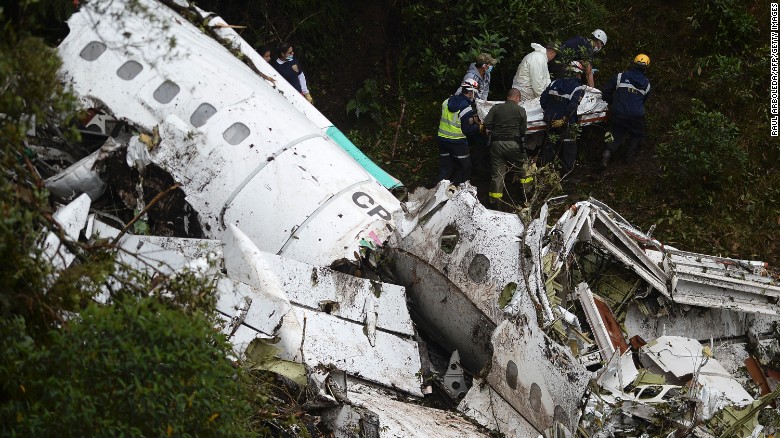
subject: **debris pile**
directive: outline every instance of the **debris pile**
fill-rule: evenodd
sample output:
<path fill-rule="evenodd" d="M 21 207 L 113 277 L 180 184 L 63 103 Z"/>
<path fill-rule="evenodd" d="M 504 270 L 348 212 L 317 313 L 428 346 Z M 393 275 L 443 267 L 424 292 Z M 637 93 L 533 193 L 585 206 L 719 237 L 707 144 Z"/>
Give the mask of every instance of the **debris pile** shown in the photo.
<path fill-rule="evenodd" d="M 72 32 L 60 47 L 64 75 L 94 115 L 79 127 L 90 134 L 90 144 L 76 145 L 30 137 L 39 170 L 55 198 L 66 205 L 55 216 L 70 240 L 110 239 L 122 248 L 116 261 L 154 276 L 193 271 L 214 280 L 223 332 L 233 342 L 237 358 L 276 375 L 302 394 L 302 406 L 336 436 L 455 437 L 501 433 L 507 436 L 771 436 L 779 426 L 775 399 L 780 393 L 780 280 L 763 263 L 695 254 L 668 247 L 594 199 L 573 204 L 551 225 L 547 205 L 527 224 L 517 215 L 484 209 L 471 186 L 442 183 L 430 190 L 420 189 L 402 203 L 325 132 L 328 120 L 278 80 L 269 82 L 175 12 L 150 0 L 144 0 L 165 24 L 155 37 L 176 39 L 178 49 L 171 54 L 148 35 L 143 17 L 115 13 L 120 1 L 103 10 L 85 5 L 70 21 Z M 53 232 L 46 240 L 47 253 L 60 270 L 75 262 Z M 237 35 L 230 34 L 232 44 L 253 59 L 259 56 Z M 272 68 L 257 60 L 255 68 L 279 80 Z M 97 299 L 111 303 L 109 290 Z"/>

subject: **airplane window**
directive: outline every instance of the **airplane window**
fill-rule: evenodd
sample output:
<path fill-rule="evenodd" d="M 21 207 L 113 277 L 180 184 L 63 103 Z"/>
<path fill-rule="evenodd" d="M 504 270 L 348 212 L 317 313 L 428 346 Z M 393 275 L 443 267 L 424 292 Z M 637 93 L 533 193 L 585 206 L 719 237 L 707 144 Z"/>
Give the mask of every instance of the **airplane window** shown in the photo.
<path fill-rule="evenodd" d="M 211 105 L 207 103 L 202 103 L 193 113 L 190 118 L 191 124 L 196 127 L 200 127 L 204 125 L 216 112 L 216 108 Z"/>
<path fill-rule="evenodd" d="M 88 61 L 94 61 L 102 55 L 106 49 L 106 45 L 104 43 L 96 41 L 92 41 L 85 46 L 80 53 L 80 57 Z"/>
<path fill-rule="evenodd" d="M 117 70 L 117 74 L 121 79 L 129 81 L 133 79 L 143 70 L 143 66 L 139 63 L 131 60 L 126 62 Z"/>
<path fill-rule="evenodd" d="M 223 133 L 223 137 L 229 144 L 233 145 L 237 145 L 249 136 L 250 132 L 249 128 L 242 123 L 238 122 L 232 125 Z"/>
<path fill-rule="evenodd" d="M 172 101 L 175 96 L 179 93 L 180 87 L 176 84 L 170 80 L 166 80 L 154 91 L 153 95 L 154 99 L 163 104 L 166 104 Z"/>

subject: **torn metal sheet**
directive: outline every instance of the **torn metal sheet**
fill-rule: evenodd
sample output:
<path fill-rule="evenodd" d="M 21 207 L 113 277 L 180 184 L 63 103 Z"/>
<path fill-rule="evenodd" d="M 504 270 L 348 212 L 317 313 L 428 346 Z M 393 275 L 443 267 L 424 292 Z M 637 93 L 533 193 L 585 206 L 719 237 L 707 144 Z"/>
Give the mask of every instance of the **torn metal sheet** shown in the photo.
<path fill-rule="evenodd" d="M 293 311 L 285 316 L 279 337 L 285 346 L 283 350 L 285 359 L 302 361 L 313 368 L 320 365 L 331 366 L 371 381 L 390 386 L 414 395 L 422 396 L 418 374 L 421 368 L 420 352 L 416 341 L 388 332 L 377 330 L 371 339 L 365 331 L 365 318 L 353 321 L 296 304 Z M 268 295 L 290 302 L 288 290 L 299 288 L 302 282 L 311 282 L 311 266 L 304 268 L 307 276 L 291 284 L 284 283 L 285 261 L 267 257 L 236 227 L 230 226 L 230 240 L 224 241 L 225 266 L 230 277 L 245 283 Z M 373 291 L 364 291 L 370 298 L 374 298 Z M 354 303 L 360 305 L 360 311 L 364 308 L 362 303 Z M 252 325 L 248 318 L 244 324 Z M 393 322 L 388 320 L 388 325 L 392 326 Z M 296 292 L 303 295 L 305 290 Z"/>
<path fill-rule="evenodd" d="M 303 328 L 303 340 L 301 346 L 304 356 L 304 362 L 311 367 L 322 365 L 331 366 L 363 379 L 388 386 L 422 398 L 420 374 L 421 367 L 420 352 L 416 341 L 410 340 L 381 331 L 376 332 L 376 347 L 372 346 L 363 331 L 363 326 L 327 314 L 298 307 L 293 308 Z"/>
<path fill-rule="evenodd" d="M 391 392 L 362 383 L 350 381 L 348 385 L 348 396 L 350 401 L 357 405 L 364 407 L 377 415 L 382 438 L 458 438 L 487 437 L 491 435 L 455 413 L 414 404 L 411 400 L 407 401 Z M 514 435 L 519 437 L 533 435 Z"/>
<path fill-rule="evenodd" d="M 45 185 L 50 192 L 61 199 L 71 199 L 85 192 L 92 200 L 96 200 L 104 193 L 106 185 L 100 178 L 97 172 L 92 169 L 94 165 L 101 155 L 105 153 L 101 148 L 71 166 L 64 171 L 45 180 Z M 105 147 L 113 148 L 119 146 L 112 142 L 106 142 Z"/>
<path fill-rule="evenodd" d="M 665 255 L 670 258 L 668 264 L 673 288 L 672 299 L 680 303 L 708 307 L 718 307 L 742 311 L 776 315 L 780 314 L 780 282 L 765 273 L 764 262 L 723 258 L 692 253 L 666 248 Z M 657 260 L 661 258 L 659 251 L 647 250 L 648 255 Z"/>
<path fill-rule="evenodd" d="M 671 295 L 667 284 L 669 280 L 666 273 L 651 259 L 645 253 L 631 237 L 601 209 L 593 208 L 593 239 L 615 256 L 623 263 L 665 296 Z"/>
<path fill-rule="evenodd" d="M 696 340 L 679 336 L 663 336 L 648 343 L 640 349 L 640 359 L 645 366 L 658 373 L 667 376 L 667 381 L 675 381 L 685 384 L 690 378 L 698 384 L 720 392 L 720 397 L 723 401 L 723 406 L 727 403 L 741 406 L 753 402 L 753 397 L 721 366 L 719 362 L 706 352 L 701 344 Z"/>
<path fill-rule="evenodd" d="M 516 326 L 509 321 L 504 321 L 498 327 L 492 337 L 494 352 L 489 373 L 485 379 L 521 416 L 539 431 L 543 431 L 551 427 L 557 420 L 571 430 L 575 430 L 579 421 L 581 401 L 591 375 L 571 354 L 568 349 L 557 344 L 541 332 L 539 328 L 529 325 Z"/>
<path fill-rule="evenodd" d="M 639 374 L 633 360 L 633 355 L 630 351 L 622 354 L 614 354 L 600 371 L 597 380 L 598 385 L 614 394 L 621 394 L 625 392 L 625 388 L 634 382 Z"/>
<path fill-rule="evenodd" d="M 582 241 L 587 241 L 591 239 L 591 225 L 588 208 L 584 208 L 579 203 L 566 210 L 550 232 L 551 240 L 551 244 L 544 246 L 543 257 L 552 252 L 555 256 L 550 270 L 554 272 L 561 268 L 568 257 L 575 243 Z"/>
<path fill-rule="evenodd" d="M 747 341 L 746 335 L 751 328 L 760 333 L 770 333 L 773 322 L 778 318 L 770 315 L 735 311 L 721 308 L 710 308 L 695 306 L 676 306 L 673 312 L 667 312 L 661 316 L 653 314 L 645 315 L 639 308 L 636 303 L 629 303 L 626 314 L 624 323 L 627 333 L 640 336 L 645 339 L 653 339 L 668 334 L 679 334 L 700 340 L 743 338 L 742 343 Z"/>
<path fill-rule="evenodd" d="M 594 296 L 586 283 L 580 283 L 577 287 L 577 292 L 581 305 L 592 331 L 596 343 L 598 347 L 603 360 L 608 360 L 614 355 L 616 350 L 610 338 L 611 334 L 604 321 L 594 300 Z"/>
<path fill-rule="evenodd" d="M 181 185 L 191 206 L 197 211 L 208 236 L 219 239 L 230 224 L 238 224 L 261 250 L 322 266 L 341 258 L 354 259 L 361 238 L 373 232 L 381 243 L 393 230 L 392 212 L 399 209 L 399 201 L 273 87 L 222 46 L 168 8 L 150 0 L 141 0 L 140 7 L 130 8 L 127 1 L 87 3 L 68 20 L 71 31 L 59 48 L 63 63 L 61 72 L 78 96 L 86 101 L 101 102 L 107 112 L 150 133 L 158 127 L 161 141 L 151 152 L 152 162 L 169 172 Z M 160 26 L 151 26 L 143 11 L 154 10 Z M 176 45 L 163 43 L 174 38 Z"/>
<path fill-rule="evenodd" d="M 57 210 L 52 217 L 61 228 L 64 237 L 73 241 L 77 241 L 81 230 L 86 227 L 91 203 L 88 195 L 82 194 L 73 201 Z M 76 257 L 63 245 L 58 233 L 51 231 L 47 233 L 41 247 L 43 252 L 43 256 L 51 262 L 55 270 L 60 270 L 70 265 Z"/>
<path fill-rule="evenodd" d="M 170 275 L 184 268 L 195 268 L 208 275 L 214 275 L 219 271 L 222 255 L 222 242 L 213 240 L 147 236 L 124 234 L 118 243 L 123 250 L 119 252 L 117 260 L 150 275 L 158 274 Z M 120 234 L 119 230 L 99 220 L 95 220 L 92 233 L 86 237 L 93 238 L 114 239 Z"/>
<path fill-rule="evenodd" d="M 491 354 L 489 339 L 494 328 L 505 316 L 498 299 L 507 285 L 526 285 L 523 266 L 529 264 L 521 260 L 520 237 L 524 227 L 517 216 L 486 209 L 478 202 L 474 187 L 463 185 L 444 203 L 441 188 L 448 185 L 445 180 L 422 204 L 430 206 L 423 222 L 413 213 L 398 219 L 399 224 L 407 220 L 419 224 L 404 236 L 396 234 L 390 244 L 394 259 L 394 269 L 400 283 L 407 286 L 407 292 L 415 303 L 409 307 L 417 317 L 420 327 L 448 350 L 459 350 L 463 366 L 475 373 L 490 361 Z M 536 325 L 534 307 L 526 295 L 519 303 L 520 311 Z M 414 207 L 417 213 L 427 210 Z M 408 230 L 404 224 L 401 229 Z"/>
<path fill-rule="evenodd" d="M 444 389 L 445 389 L 452 399 L 459 400 L 465 396 L 468 389 L 465 381 L 463 369 L 460 364 L 460 357 L 457 350 L 451 354 L 448 366 L 443 378 Z"/>
<path fill-rule="evenodd" d="M 241 354 L 255 337 L 262 337 L 268 339 L 278 336 L 284 318 L 292 309 L 290 303 L 276 296 L 265 294 L 246 284 L 226 278 L 220 278 L 217 282 L 216 286 L 218 293 L 217 310 L 226 320 L 226 324 L 223 330 L 231 339 L 237 354 Z M 233 338 L 239 330 L 244 325 L 251 333 L 242 334 Z"/>
<path fill-rule="evenodd" d="M 262 289 L 266 283 L 272 282 L 284 291 L 287 298 L 295 305 L 318 310 L 361 324 L 373 318 L 376 328 L 413 337 L 415 333 L 406 304 L 405 292 L 403 287 L 386 283 L 379 283 L 334 271 L 328 268 L 314 266 L 258 250 L 250 240 L 236 227 L 231 227 L 232 237 L 229 252 L 226 256 L 228 273 L 232 276 Z"/>
<path fill-rule="evenodd" d="M 475 379 L 474 384 L 459 405 L 457 409 L 481 425 L 509 437 L 537 437 L 541 433 L 522 416 L 499 394 L 486 382 Z"/>

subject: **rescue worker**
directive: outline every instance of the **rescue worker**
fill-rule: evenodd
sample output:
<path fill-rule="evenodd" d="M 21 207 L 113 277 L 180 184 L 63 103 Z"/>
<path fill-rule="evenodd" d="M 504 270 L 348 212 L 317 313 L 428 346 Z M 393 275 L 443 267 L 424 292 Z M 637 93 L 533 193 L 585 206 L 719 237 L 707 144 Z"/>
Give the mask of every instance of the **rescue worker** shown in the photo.
<path fill-rule="evenodd" d="M 507 94 L 505 102 L 493 106 L 485 117 L 484 124 L 485 128 L 490 131 L 491 183 L 488 195 L 489 207 L 495 209 L 501 209 L 508 163 L 523 172 L 526 165 L 526 155 L 522 145 L 527 123 L 526 109 L 519 105 L 521 98 L 521 92 L 515 88 L 511 88 Z M 523 176 L 520 182 L 524 184 L 530 182 Z"/>
<path fill-rule="evenodd" d="M 493 57 L 486 53 L 482 53 L 477 56 L 475 63 L 471 63 L 464 77 L 462 82 L 469 80 L 475 80 L 479 86 L 479 91 L 475 97 L 484 100 L 488 100 L 489 88 L 490 87 L 491 75 L 493 68 L 497 62 Z M 456 95 L 460 94 L 462 88 L 458 88 L 455 93 Z"/>
<path fill-rule="evenodd" d="M 453 184 L 457 185 L 470 180 L 472 167 L 467 136 L 479 131 L 479 121 L 472 104 L 476 94 L 479 90 L 479 85 L 476 80 L 468 79 L 462 82 L 459 94 L 454 95 L 443 101 L 440 121 L 437 138 L 439 150 L 439 181 L 449 179 Z"/>
<path fill-rule="evenodd" d="M 626 152 L 626 160 L 631 163 L 635 158 L 638 148 L 645 142 L 645 131 L 644 127 L 645 111 L 644 105 L 650 94 L 651 88 L 650 82 L 645 73 L 650 64 L 650 58 L 644 54 L 639 54 L 634 58 L 632 68 L 613 76 L 607 83 L 602 92 L 603 99 L 609 104 L 610 114 L 610 129 L 614 139 L 603 152 L 602 161 L 602 167 L 606 169 L 612 156 L 617 152 L 624 140 L 629 140 Z"/>
<path fill-rule="evenodd" d="M 311 103 L 313 104 L 313 99 L 307 87 L 306 79 L 299 62 L 294 56 L 294 51 L 292 46 L 287 43 L 281 43 L 276 50 L 276 60 L 270 63 L 276 71 Z"/>
<path fill-rule="evenodd" d="M 532 43 L 531 46 L 534 51 L 526 55 L 522 60 L 513 79 L 512 87 L 518 89 L 521 94 L 521 102 L 525 102 L 539 97 L 551 81 L 547 63 L 556 57 L 558 51 L 550 44 L 546 47 L 536 43 Z"/>
<path fill-rule="evenodd" d="M 594 86 L 592 63 L 594 57 L 606 44 L 608 39 L 606 33 L 600 29 L 595 29 L 589 37 L 577 36 L 571 38 L 563 43 L 559 48 L 558 55 L 554 61 L 555 66 L 550 68 L 551 73 L 555 73 L 553 78 L 559 78 L 564 71 L 564 67 L 568 67 L 571 61 L 579 61 L 584 65 L 585 81 L 590 87 Z"/>
<path fill-rule="evenodd" d="M 560 160 L 562 167 L 562 172 L 564 176 L 572 171 L 577 157 L 576 130 L 574 126 L 578 120 L 577 109 L 584 95 L 586 86 L 582 84 L 582 76 L 585 70 L 580 61 L 572 61 L 567 69 L 569 77 L 557 79 L 547 87 L 540 98 L 540 104 L 544 113 L 544 120 L 547 125 L 547 137 L 543 145 L 542 156 L 544 164 L 553 163 L 556 158 Z"/>
<path fill-rule="evenodd" d="M 548 63 L 557 57 L 557 50 L 555 45 L 551 43 L 545 47 L 536 43 L 532 43 L 531 46 L 534 51 L 526 55 L 519 65 L 516 74 L 513 79 L 513 87 L 518 89 L 521 94 L 521 103 L 523 103 L 540 97 L 542 93 L 551 82 L 550 73 L 548 69 Z M 527 154 L 534 157 L 538 155 L 539 151 L 544 139 L 544 131 L 539 131 L 532 134 L 528 134 L 524 139 L 523 144 Z"/>

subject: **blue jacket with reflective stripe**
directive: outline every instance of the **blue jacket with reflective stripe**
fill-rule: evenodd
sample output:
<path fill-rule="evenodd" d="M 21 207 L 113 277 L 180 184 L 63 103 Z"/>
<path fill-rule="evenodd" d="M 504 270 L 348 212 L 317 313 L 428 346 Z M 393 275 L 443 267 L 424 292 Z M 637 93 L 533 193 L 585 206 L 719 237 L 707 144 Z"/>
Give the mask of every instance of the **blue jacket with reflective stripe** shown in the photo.
<path fill-rule="evenodd" d="M 651 89 L 649 80 L 646 76 L 643 69 L 635 67 L 614 76 L 609 80 L 602 91 L 602 97 L 607 102 L 612 113 L 617 116 L 624 117 L 643 117 L 645 113 L 644 103 L 650 94 Z"/>
<path fill-rule="evenodd" d="M 566 116 L 568 120 L 568 124 L 574 124 L 578 121 L 577 109 L 585 93 L 585 87 L 577 77 L 567 77 L 555 80 L 545 89 L 540 98 L 540 104 L 544 113 L 544 119 L 546 123 Z"/>

